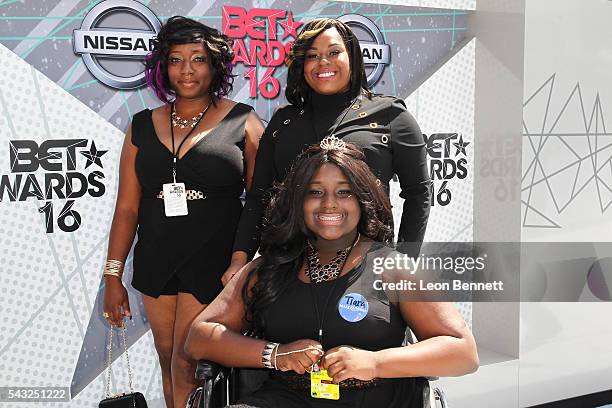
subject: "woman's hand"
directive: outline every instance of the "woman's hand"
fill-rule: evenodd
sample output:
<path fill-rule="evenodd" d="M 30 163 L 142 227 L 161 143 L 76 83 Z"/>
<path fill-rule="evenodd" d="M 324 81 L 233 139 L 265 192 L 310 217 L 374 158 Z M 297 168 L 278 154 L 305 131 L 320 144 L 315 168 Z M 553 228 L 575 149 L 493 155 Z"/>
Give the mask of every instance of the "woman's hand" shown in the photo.
<path fill-rule="evenodd" d="M 311 368 L 320 358 L 323 354 L 322 346 L 319 342 L 308 339 L 302 339 L 286 344 L 279 345 L 276 352 L 276 366 L 279 371 L 294 371 L 299 374 L 303 374 L 311 369 Z"/>
<path fill-rule="evenodd" d="M 349 346 L 338 346 L 327 351 L 321 361 L 322 368 L 326 369 L 328 376 L 332 378 L 334 383 L 339 383 L 344 380 L 349 378 L 353 378 L 366 381 L 376 377 L 377 367 L 377 363 L 374 352 L 359 349 Z"/>
<path fill-rule="evenodd" d="M 221 279 L 223 286 L 226 286 L 229 281 L 240 271 L 240 269 L 246 265 L 248 261 L 247 253 L 243 251 L 235 251 L 232 255 L 230 265 L 227 269 L 223 275 Z"/>
<path fill-rule="evenodd" d="M 113 276 L 107 276 L 105 279 L 104 302 L 104 311 L 106 318 L 112 326 L 123 327 L 123 316 L 127 317 L 131 319 L 131 313 L 129 303 L 128 294 L 120 279 Z"/>
<path fill-rule="evenodd" d="M 234 262 L 230 264 L 230 265 L 223 275 L 221 279 L 223 286 L 226 286 L 229 282 L 240 270 L 246 263 Z"/>

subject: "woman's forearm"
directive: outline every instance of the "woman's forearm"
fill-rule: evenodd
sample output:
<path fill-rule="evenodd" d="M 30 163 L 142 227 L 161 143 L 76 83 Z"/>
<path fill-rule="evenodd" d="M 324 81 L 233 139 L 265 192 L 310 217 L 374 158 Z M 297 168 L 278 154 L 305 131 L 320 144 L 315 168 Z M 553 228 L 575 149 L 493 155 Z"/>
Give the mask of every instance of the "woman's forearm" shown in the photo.
<path fill-rule="evenodd" d="M 123 261 L 125 260 L 134 240 L 135 235 L 138 222 L 138 215 L 137 211 L 116 208 L 112 223 L 109 237 L 108 254 L 107 258 Z"/>
<path fill-rule="evenodd" d="M 247 255 L 247 260 L 252 259 L 258 249 L 261 232 L 261 223 L 265 207 L 263 202 L 265 195 L 274 182 L 277 178 L 274 156 L 274 144 L 272 131 L 266 130 L 261 138 L 257 151 L 253 173 L 251 189 L 247 191 L 245 205 L 240 218 L 233 247 L 234 253 L 239 252 L 245 252 Z M 272 125 L 275 120 L 273 115 L 270 124 Z M 268 129 L 272 129 L 269 125 Z"/>
<path fill-rule="evenodd" d="M 262 364 L 261 358 L 263 349 L 267 343 L 265 340 L 257 339 L 239 334 L 229 329 L 224 325 L 219 323 L 205 322 L 197 322 L 192 325 L 185 343 L 185 352 L 194 360 L 211 360 L 228 367 L 238 367 L 261 368 Z"/>
<path fill-rule="evenodd" d="M 390 378 L 432 376 L 458 376 L 474 372 L 478 368 L 479 362 L 475 344 L 467 339 L 448 336 L 438 336 L 406 346 L 381 350 L 374 353 L 376 364 L 376 376 L 380 378 Z"/>

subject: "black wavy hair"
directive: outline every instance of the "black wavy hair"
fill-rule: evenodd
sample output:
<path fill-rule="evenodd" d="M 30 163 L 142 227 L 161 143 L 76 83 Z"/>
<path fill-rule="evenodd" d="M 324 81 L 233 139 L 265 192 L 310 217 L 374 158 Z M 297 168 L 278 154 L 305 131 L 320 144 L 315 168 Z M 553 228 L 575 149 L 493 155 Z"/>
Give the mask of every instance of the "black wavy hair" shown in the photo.
<path fill-rule="evenodd" d="M 348 25 L 335 19 L 327 18 L 317 18 L 304 25 L 292 47 L 286 62 L 288 66 L 287 84 L 285 94 L 287 100 L 292 104 L 300 107 L 310 102 L 312 90 L 304 78 L 304 66 L 306 54 L 317 36 L 327 29 L 336 28 L 341 37 L 348 52 L 351 72 L 350 79 L 350 94 L 355 99 L 363 90 L 369 98 L 371 95 L 367 82 L 361 50 L 358 39 Z"/>
<path fill-rule="evenodd" d="M 326 163 L 331 163 L 339 167 L 348 180 L 351 190 L 357 199 L 361 210 L 361 216 L 357 228 L 361 236 L 392 246 L 393 236 L 393 218 L 389 198 L 364 160 L 365 156 L 357 146 L 348 143 L 344 149 L 323 150 L 317 143 L 308 148 L 296 161 L 283 182 L 275 186 L 273 195 L 265 211 L 260 251 L 263 257 L 263 263 L 249 273 L 248 283 L 255 277 L 256 281 L 250 289 L 248 284 L 244 286 L 242 293 L 243 300 L 246 306 L 247 318 L 255 335 L 261 336 L 265 327 L 264 310 L 277 299 L 304 262 L 307 239 L 314 240 L 315 236 L 305 225 L 303 210 L 303 203 L 308 191 L 308 185 L 321 166 Z"/>
<path fill-rule="evenodd" d="M 148 86 L 152 88 L 159 99 L 166 103 L 172 101 L 176 96 L 171 87 L 168 75 L 168 56 L 171 49 L 174 45 L 194 43 L 202 43 L 208 52 L 208 57 L 212 72 L 212 80 L 209 91 L 212 96 L 219 98 L 227 95 L 232 91 L 234 75 L 232 73 L 234 53 L 232 40 L 217 30 L 192 19 L 180 16 L 174 16 L 167 20 L 153 42 L 154 47 L 152 52 L 145 59 L 145 75 Z"/>

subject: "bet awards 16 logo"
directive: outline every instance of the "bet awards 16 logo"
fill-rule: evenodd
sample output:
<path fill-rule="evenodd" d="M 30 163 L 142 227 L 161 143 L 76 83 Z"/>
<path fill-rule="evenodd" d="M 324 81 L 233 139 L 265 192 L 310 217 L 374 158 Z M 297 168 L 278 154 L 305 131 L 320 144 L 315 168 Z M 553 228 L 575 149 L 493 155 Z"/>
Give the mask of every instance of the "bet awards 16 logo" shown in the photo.
<path fill-rule="evenodd" d="M 431 204 L 445 206 L 449 205 L 452 199 L 452 193 L 448 186 L 449 181 L 454 178 L 461 179 L 465 179 L 468 174 L 467 163 L 467 146 L 471 143 L 464 141 L 463 136 L 456 133 L 436 133 L 429 136 L 425 135 L 426 145 L 429 161 L 430 177 L 432 181 L 438 180 L 442 181 L 440 185 L 434 184 L 435 190 L 431 198 Z"/>
<path fill-rule="evenodd" d="M 86 195 L 96 198 L 104 195 L 106 188 L 103 182 L 105 178 L 101 158 L 108 150 L 99 150 L 93 140 L 81 139 L 55 139 L 44 141 L 40 144 L 32 140 L 17 140 L 9 141 L 10 168 L 11 174 L 0 175 L 0 201 L 22 202 L 30 198 L 45 202 L 38 210 L 45 215 L 45 227 L 47 233 L 54 233 L 55 224 L 63 232 L 75 232 L 81 225 L 81 215 L 74 208 L 75 200 Z M 65 200 L 63 207 L 56 212 L 53 201 L 57 199 Z"/>
<path fill-rule="evenodd" d="M 281 85 L 275 74 L 276 68 L 284 64 L 287 55 L 294 41 L 283 42 L 287 37 L 297 38 L 297 30 L 303 23 L 294 20 L 292 13 L 286 10 L 274 9 L 253 8 L 249 10 L 236 6 L 222 6 L 222 27 L 223 33 L 234 40 L 234 64 L 243 64 L 250 69 L 244 74 L 249 81 L 249 98 L 256 98 L 259 92 L 265 99 L 272 99 L 277 97 L 281 90 Z M 258 75 L 257 66 L 267 68 L 263 76 Z M 282 39 L 279 33 L 282 26 Z M 244 39 L 248 39 L 248 47 Z"/>

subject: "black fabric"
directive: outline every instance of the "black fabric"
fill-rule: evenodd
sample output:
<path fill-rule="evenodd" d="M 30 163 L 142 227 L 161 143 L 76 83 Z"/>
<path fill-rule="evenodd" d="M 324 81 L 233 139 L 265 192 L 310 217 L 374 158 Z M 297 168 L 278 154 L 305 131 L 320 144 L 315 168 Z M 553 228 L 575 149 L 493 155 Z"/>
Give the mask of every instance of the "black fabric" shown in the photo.
<path fill-rule="evenodd" d="M 160 291 L 160 295 L 177 295 L 179 292 L 184 293 L 191 293 L 191 289 L 183 282 L 181 280 L 179 275 L 175 273 Z"/>
<path fill-rule="evenodd" d="M 155 132 L 150 109 L 135 114 L 132 125 L 132 143 L 139 148 L 136 159 L 136 171 L 142 190 L 138 218 L 138 238 L 134 251 L 134 269 L 132 286 L 148 296 L 159 297 L 167 283 L 177 274 L 181 284 L 203 304 L 209 304 L 222 289 L 220 278 L 229 264 L 234 236 L 242 209 L 240 197 L 244 189 L 244 130 L 247 117 L 252 108 L 248 105 L 237 103 L 222 121 L 177 161 L 177 182 L 184 182 L 187 189 L 202 191 L 208 198 L 201 200 L 188 200 L 188 216 L 165 217 L 163 200 L 154 197 L 162 189 L 162 184 L 172 182 L 172 153 L 158 138 Z"/>
<path fill-rule="evenodd" d="M 258 249 L 262 216 L 266 203 L 266 195 L 273 183 L 283 180 L 296 157 L 308 146 L 326 137 L 346 112 L 345 117 L 334 132 L 336 136 L 361 147 L 364 151 L 367 163 L 388 192 L 390 179 L 397 173 L 401 188 L 400 197 L 405 199 L 397 241 L 417 244 L 408 246 L 406 252 L 414 256 L 418 254 L 423 238 L 429 213 L 431 184 L 427 168 L 426 147 L 423 136 L 415 120 L 407 111 L 403 100 L 394 97 L 375 95 L 370 99 L 363 95 L 362 101 L 351 105 L 352 99 L 346 94 L 326 96 L 314 94 L 312 105 L 300 110 L 291 105 L 279 109 L 273 116 L 262 137 L 257 155 L 253 186 L 247 197 L 233 249 L 245 251 L 252 257 Z M 352 105 L 359 105 L 353 110 Z"/>
<path fill-rule="evenodd" d="M 296 275 L 290 284 L 272 306 L 265 310 L 263 315 L 266 323 L 264 338 L 270 341 L 285 344 L 300 339 L 310 338 L 317 341 L 318 325 L 314 304 L 316 300 L 321 319 L 327 298 L 331 295 L 325 314 L 323 346 L 324 350 L 347 344 L 359 348 L 374 351 L 401 346 L 405 337 L 406 325 L 397 305 L 391 302 L 384 291 L 375 291 L 373 281 L 381 276 L 372 273 L 372 258 L 385 256 L 389 249 L 375 243 L 360 266 L 337 278 L 338 282 L 332 281 L 317 283 L 304 283 Z M 339 314 L 338 305 L 343 296 L 351 293 L 358 293 L 368 301 L 368 315 L 359 322 L 348 322 Z"/>
<path fill-rule="evenodd" d="M 429 407 L 429 403 L 424 406 L 423 395 L 424 378 L 406 378 L 387 381 L 377 386 L 365 389 L 340 389 L 340 400 L 315 399 L 310 396 L 310 390 L 294 391 L 282 383 L 271 380 L 265 383 L 260 390 L 240 400 L 238 404 L 246 404 L 250 407 L 267 408 L 335 408 L 343 407 L 350 408 L 420 408 Z"/>
<path fill-rule="evenodd" d="M 314 289 L 316 299 L 321 316 L 328 294 L 332 293 L 325 315 L 323 326 L 323 349 L 328 350 L 339 345 L 348 345 L 367 350 L 373 351 L 402 346 L 407 326 L 403 319 L 398 305 L 388 298 L 385 292 L 374 290 L 373 280 L 381 278 L 371 272 L 374 257 L 387 256 L 389 249 L 375 244 L 370 250 L 361 265 L 338 278 L 338 281 L 334 288 L 334 281 L 308 284 L 301 281 L 296 277 L 273 304 L 264 311 L 265 322 L 264 338 L 269 342 L 288 343 L 301 339 L 309 339 L 318 340 L 318 326 L 311 289 Z M 239 402 L 264 408 L 311 407 L 315 408 L 336 407 L 383 407 L 394 408 L 423 407 L 421 380 L 416 378 L 386 379 L 375 386 L 363 389 L 340 389 L 340 400 L 334 401 L 312 398 L 309 390 L 296 391 L 288 386 L 282 374 L 273 371 L 270 377 L 259 390 L 246 397 L 241 398 Z M 359 322 L 348 322 L 340 315 L 338 306 L 343 296 L 357 292 L 368 301 L 368 314 Z"/>

